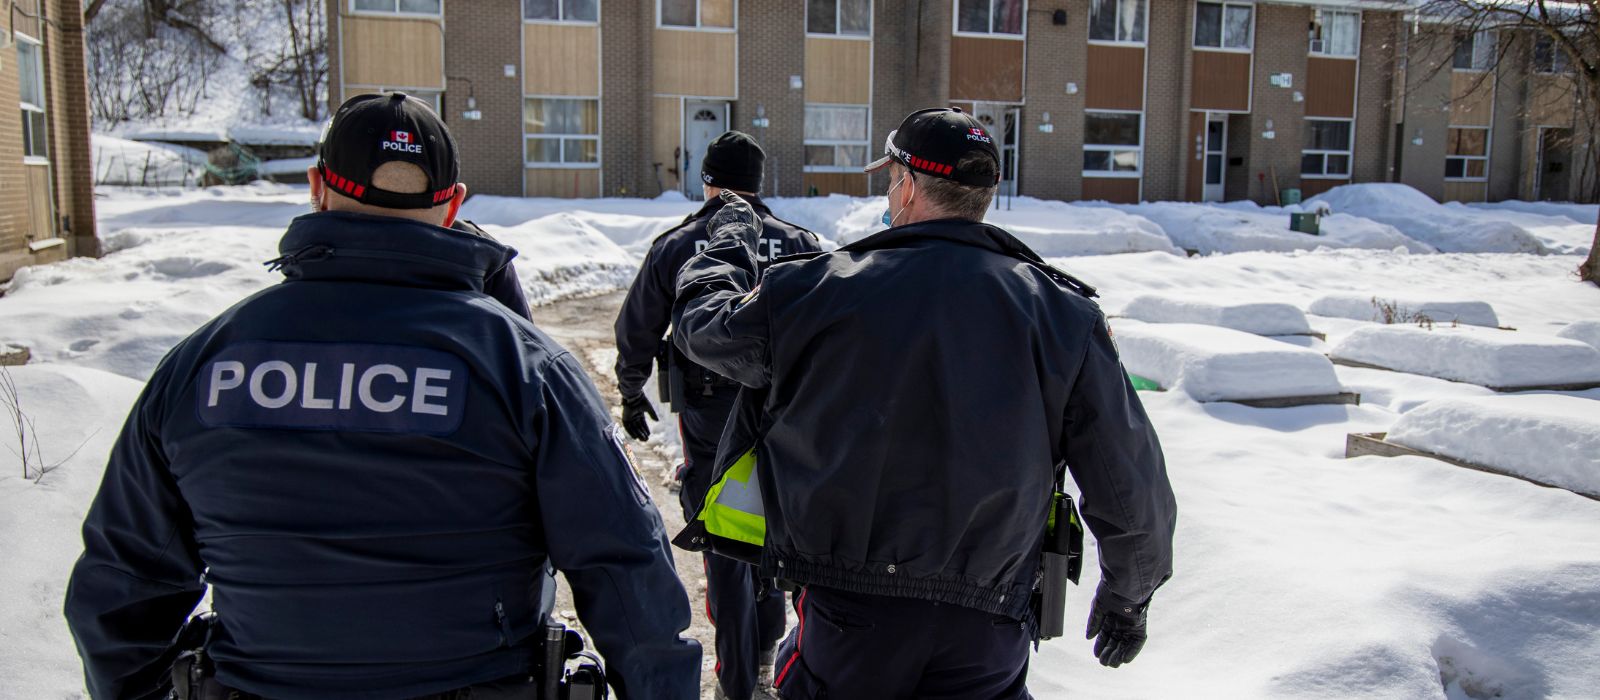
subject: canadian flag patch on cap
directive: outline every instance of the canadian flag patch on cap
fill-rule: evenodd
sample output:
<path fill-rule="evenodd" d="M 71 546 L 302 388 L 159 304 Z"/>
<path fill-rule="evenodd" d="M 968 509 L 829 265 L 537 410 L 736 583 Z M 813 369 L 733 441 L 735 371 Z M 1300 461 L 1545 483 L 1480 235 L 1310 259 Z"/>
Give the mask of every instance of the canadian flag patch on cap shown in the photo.
<path fill-rule="evenodd" d="M 392 131 L 392 140 L 399 143 L 410 143 L 412 139 L 410 132 L 400 131 Z"/>

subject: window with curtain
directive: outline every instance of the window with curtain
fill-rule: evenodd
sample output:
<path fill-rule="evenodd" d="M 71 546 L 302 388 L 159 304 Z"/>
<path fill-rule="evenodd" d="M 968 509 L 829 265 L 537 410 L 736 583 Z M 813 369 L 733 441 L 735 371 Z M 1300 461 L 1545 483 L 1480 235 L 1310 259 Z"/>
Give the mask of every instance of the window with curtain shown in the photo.
<path fill-rule="evenodd" d="M 1344 57 L 1354 57 L 1358 55 L 1359 43 L 1360 12 L 1318 9 L 1314 11 L 1310 32 L 1310 53 L 1316 55 Z"/>
<path fill-rule="evenodd" d="M 1487 175 L 1489 132 L 1488 128 L 1463 128 L 1453 127 L 1448 130 L 1446 154 L 1445 180 L 1485 180 Z"/>
<path fill-rule="evenodd" d="M 1085 176 L 1094 175 L 1137 176 L 1141 170 L 1142 140 L 1141 126 L 1142 113 L 1085 112 L 1083 158 L 1083 171 Z"/>
<path fill-rule="evenodd" d="M 1306 177 L 1349 177 L 1352 148 L 1352 121 L 1332 119 L 1306 119 L 1301 174 Z"/>
<path fill-rule="evenodd" d="M 598 166 L 599 134 L 598 99 L 532 98 L 524 100 L 525 163 L 529 166 Z"/>
<path fill-rule="evenodd" d="M 441 0 L 352 0 L 352 5 L 355 11 L 410 14 L 426 14 L 437 15 L 441 13 Z"/>
<path fill-rule="evenodd" d="M 1145 41 L 1147 5 L 1147 0 L 1090 0 L 1089 38 L 1094 41 L 1140 43 Z"/>
<path fill-rule="evenodd" d="M 868 106 L 808 105 L 805 107 L 804 132 L 805 170 L 813 172 L 858 172 L 867 163 L 868 145 Z"/>
<path fill-rule="evenodd" d="M 1026 0 L 958 0 L 956 24 L 957 31 L 964 33 L 999 34 L 1020 36 L 1023 32 L 1024 18 L 1026 7 Z"/>
<path fill-rule="evenodd" d="M 40 57 L 40 45 L 19 37 L 16 41 L 20 104 L 24 158 L 48 158 L 48 128 L 45 108 L 46 104 L 42 64 Z"/>
<path fill-rule="evenodd" d="M 871 36 L 872 0 L 807 0 L 807 10 L 806 29 L 807 33 L 851 36 Z"/>
<path fill-rule="evenodd" d="M 523 0 L 523 15 L 526 20 L 557 22 L 596 22 L 598 18 L 597 11 L 598 0 Z"/>
<path fill-rule="evenodd" d="M 1238 3 L 1201 2 L 1196 5 L 1194 45 L 1201 48 L 1250 49 L 1252 40 L 1253 5 Z"/>
<path fill-rule="evenodd" d="M 1495 36 L 1492 32 L 1473 33 L 1469 32 L 1457 32 L 1455 36 L 1455 48 L 1452 67 L 1457 70 L 1482 71 L 1490 69 L 1495 63 L 1497 50 Z"/>

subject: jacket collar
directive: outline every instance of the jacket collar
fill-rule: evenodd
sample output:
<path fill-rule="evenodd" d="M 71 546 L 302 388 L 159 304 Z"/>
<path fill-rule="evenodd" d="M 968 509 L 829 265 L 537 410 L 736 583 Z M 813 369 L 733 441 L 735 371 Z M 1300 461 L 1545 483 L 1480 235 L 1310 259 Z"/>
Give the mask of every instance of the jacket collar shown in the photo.
<path fill-rule="evenodd" d="M 871 235 L 840 248 L 839 252 L 859 252 L 907 247 L 931 240 L 936 240 L 975 247 L 1024 261 L 1045 272 L 1060 282 L 1071 287 L 1081 295 L 1091 298 L 1097 296 L 1096 289 L 1049 264 L 1028 246 L 1004 230 L 991 224 L 961 219 L 937 219 L 891 228 Z"/>
<path fill-rule="evenodd" d="M 485 278 L 509 264 L 517 251 L 483 236 L 399 218 L 333 211 L 303 215 L 293 220 L 279 245 L 280 257 L 267 263 L 272 270 L 281 270 L 288 280 L 342 280 L 449 289 L 483 290 Z"/>
<path fill-rule="evenodd" d="M 706 200 L 700 209 L 685 218 L 684 223 L 689 223 L 704 218 L 708 218 L 723 207 L 723 203 L 720 197 L 714 197 Z M 768 206 L 756 195 L 745 196 L 741 195 L 761 217 L 771 217 L 772 213 Z"/>

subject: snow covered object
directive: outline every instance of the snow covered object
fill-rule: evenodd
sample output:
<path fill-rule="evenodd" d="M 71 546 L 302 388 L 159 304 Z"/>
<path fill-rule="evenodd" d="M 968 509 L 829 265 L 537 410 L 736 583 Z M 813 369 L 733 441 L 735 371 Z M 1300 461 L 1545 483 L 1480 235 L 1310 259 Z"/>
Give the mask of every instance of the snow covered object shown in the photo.
<path fill-rule="evenodd" d="M 1461 324 L 1497 328 L 1500 324 L 1497 314 L 1489 303 L 1475 300 L 1450 300 L 1397 297 L 1389 295 L 1331 294 L 1315 299 L 1308 307 L 1308 312 L 1315 315 L 1385 323 L 1423 321 L 1439 324 Z"/>
<path fill-rule="evenodd" d="M 1429 402 L 1401 416 L 1387 436 L 1389 442 L 1510 473 L 1600 499 L 1600 409 L 1593 400 L 1564 395 L 1515 395 L 1440 399 Z"/>
<path fill-rule="evenodd" d="M 1303 311 L 1291 304 L 1276 302 L 1247 302 L 1231 303 L 1148 294 L 1135 297 L 1123 308 L 1121 316 L 1152 323 L 1193 323 L 1228 328 L 1258 335 L 1302 335 L 1312 333 Z"/>
<path fill-rule="evenodd" d="M 1131 373 L 1151 380 L 1168 389 L 1182 391 L 1201 402 L 1303 397 L 1334 397 L 1343 392 L 1331 362 L 1321 353 L 1236 330 L 1206 325 L 1179 323 L 1150 324 L 1118 320 L 1113 326 L 1123 365 Z"/>
<path fill-rule="evenodd" d="M 1336 187 L 1309 200 L 1307 206 L 1325 202 L 1335 212 L 1349 214 L 1391 225 L 1407 236 L 1428 244 L 1443 252 L 1489 252 L 1546 254 L 1550 252 L 1540 240 L 1526 230 L 1512 223 L 1471 216 L 1444 206 L 1414 188 L 1398 183 L 1364 183 Z"/>
<path fill-rule="evenodd" d="M 1384 325 L 1356 329 L 1332 348 L 1331 357 L 1340 361 L 1476 384 L 1498 390 L 1545 388 L 1580 388 L 1600 385 L 1600 351 L 1580 341 L 1540 334 L 1468 327 L 1424 327 L 1405 325 Z"/>

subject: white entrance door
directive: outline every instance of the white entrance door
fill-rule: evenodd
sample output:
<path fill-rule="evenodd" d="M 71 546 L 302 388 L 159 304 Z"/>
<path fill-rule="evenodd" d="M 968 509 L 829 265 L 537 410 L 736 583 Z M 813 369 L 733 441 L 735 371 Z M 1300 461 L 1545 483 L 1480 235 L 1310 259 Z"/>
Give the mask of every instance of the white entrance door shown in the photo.
<path fill-rule="evenodd" d="M 1204 182 L 1202 199 L 1209 202 L 1223 201 L 1225 193 L 1225 178 L 1227 127 L 1227 115 L 1211 113 L 1207 117 L 1204 148 Z"/>
<path fill-rule="evenodd" d="M 702 161 L 710 143 L 727 130 L 729 103 L 720 101 L 690 101 L 684 102 L 683 152 L 685 177 L 682 183 L 684 194 L 692 200 L 701 200 L 703 194 Z"/>
<path fill-rule="evenodd" d="M 1001 178 L 997 195 L 1001 197 L 1016 195 L 1018 169 L 1020 108 L 1008 105 L 992 103 L 975 103 L 974 108 L 974 115 L 996 141 L 996 145 L 1001 157 Z"/>

